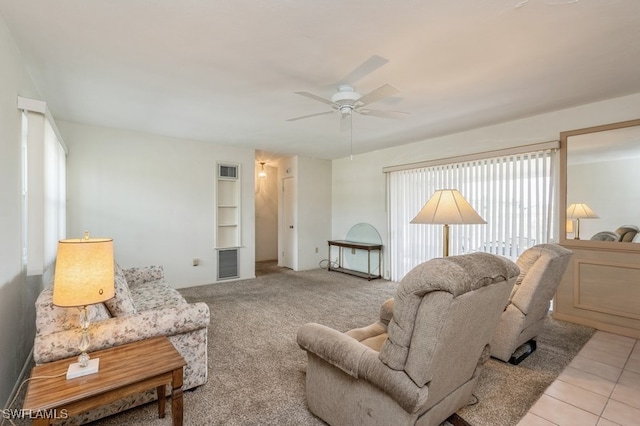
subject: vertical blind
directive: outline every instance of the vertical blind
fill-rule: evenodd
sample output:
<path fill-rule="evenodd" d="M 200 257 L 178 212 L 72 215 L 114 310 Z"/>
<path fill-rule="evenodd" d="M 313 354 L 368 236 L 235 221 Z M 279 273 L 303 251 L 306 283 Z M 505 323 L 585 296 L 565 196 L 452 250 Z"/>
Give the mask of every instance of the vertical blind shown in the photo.
<path fill-rule="evenodd" d="M 66 151 L 54 128 L 54 123 L 44 114 L 27 110 L 23 115 L 23 145 L 26 139 L 26 147 L 23 147 L 23 168 L 28 170 L 24 173 L 23 192 L 23 207 L 28 211 L 24 218 L 23 243 L 27 243 L 23 250 L 23 256 L 26 261 L 27 275 L 44 275 L 46 280 L 52 272 L 56 256 L 58 241 L 66 236 Z"/>
<path fill-rule="evenodd" d="M 415 266 L 429 259 L 441 256 L 443 243 L 443 225 L 410 224 L 410 222 L 437 189 L 457 189 L 486 221 L 487 225 L 451 225 L 450 230 L 450 255 L 454 255 L 480 251 L 502 255 L 515 259 L 522 251 L 536 244 L 557 240 L 556 212 L 557 200 L 557 149 L 543 149 L 535 151 L 433 166 L 387 172 L 389 235 L 389 251 L 391 280 L 398 281 Z"/>
<path fill-rule="evenodd" d="M 66 153 L 53 129 L 48 118 L 45 122 L 44 141 L 44 178 L 45 182 L 44 195 L 44 219 L 45 223 L 44 248 L 44 260 L 45 268 L 53 266 L 57 253 L 57 247 L 58 241 L 66 237 Z"/>

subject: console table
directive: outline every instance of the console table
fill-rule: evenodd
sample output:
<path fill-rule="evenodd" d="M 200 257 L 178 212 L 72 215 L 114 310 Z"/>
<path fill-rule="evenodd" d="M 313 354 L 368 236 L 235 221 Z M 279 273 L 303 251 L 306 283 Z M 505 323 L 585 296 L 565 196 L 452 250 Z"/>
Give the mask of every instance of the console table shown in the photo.
<path fill-rule="evenodd" d="M 161 419 L 165 416 L 166 385 L 171 385 L 171 400 L 172 422 L 174 426 L 181 426 L 183 422 L 183 368 L 187 363 L 166 337 L 158 337 L 91 353 L 92 358 L 100 358 L 100 369 L 98 373 L 67 380 L 65 375 L 68 365 L 77 359 L 66 359 L 40 365 L 33 368 L 31 377 L 36 378 L 29 383 L 23 406 L 23 410 L 33 416 L 33 425 L 47 425 L 58 417 L 64 419 L 105 405 L 127 396 L 133 395 L 149 389 L 156 389 L 158 401 L 158 414 Z"/>
<path fill-rule="evenodd" d="M 365 243 L 343 240 L 329 240 L 328 245 L 329 255 L 328 270 L 344 273 L 364 278 L 369 280 L 382 278 L 380 274 L 381 268 L 381 256 L 382 244 Z M 367 272 L 359 271 L 343 267 L 343 248 L 348 248 L 354 250 L 362 250 L 367 251 Z M 371 251 L 378 251 L 378 274 L 371 273 Z M 332 267 L 331 256 L 331 250 L 333 246 L 338 247 L 339 254 L 337 267 Z"/>

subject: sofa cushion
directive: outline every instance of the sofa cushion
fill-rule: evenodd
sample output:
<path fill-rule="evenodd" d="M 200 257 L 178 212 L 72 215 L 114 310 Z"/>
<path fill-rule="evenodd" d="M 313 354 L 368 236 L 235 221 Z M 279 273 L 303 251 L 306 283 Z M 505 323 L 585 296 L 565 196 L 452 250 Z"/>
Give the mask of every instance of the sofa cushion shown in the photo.
<path fill-rule="evenodd" d="M 59 307 L 52 304 L 52 287 L 48 287 L 42 291 L 35 302 L 37 315 L 36 316 L 36 334 L 47 334 L 67 330 L 77 329 L 79 326 L 79 319 L 80 309 L 73 307 Z M 92 323 L 110 318 L 110 315 L 103 303 L 100 303 L 87 306 L 90 322 Z"/>
<path fill-rule="evenodd" d="M 151 281 L 164 280 L 164 273 L 163 266 L 145 266 L 143 267 L 134 267 L 123 269 L 124 276 L 130 289 L 132 289 L 138 285 L 147 282 Z"/>
<path fill-rule="evenodd" d="M 123 271 L 119 265 L 115 263 L 114 277 L 115 293 L 114 297 L 104 302 L 107 308 L 113 317 L 125 316 L 137 313 L 136 312 L 136 308 L 128 285 L 124 275 Z"/>
<path fill-rule="evenodd" d="M 170 286 L 162 280 L 156 280 L 137 284 L 130 289 L 131 294 L 136 310 L 139 312 L 170 306 L 176 306 L 182 304 L 187 303 L 183 296 L 175 289 Z"/>

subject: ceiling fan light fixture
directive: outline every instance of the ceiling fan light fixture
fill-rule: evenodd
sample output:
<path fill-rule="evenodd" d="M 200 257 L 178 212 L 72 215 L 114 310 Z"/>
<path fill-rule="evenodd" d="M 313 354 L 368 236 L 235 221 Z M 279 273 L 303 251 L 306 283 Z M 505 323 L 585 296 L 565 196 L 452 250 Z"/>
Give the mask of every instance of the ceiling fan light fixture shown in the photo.
<path fill-rule="evenodd" d="M 344 117 L 352 115 L 353 107 L 348 105 L 343 105 L 345 106 L 341 106 L 339 110 L 342 116 Z"/>

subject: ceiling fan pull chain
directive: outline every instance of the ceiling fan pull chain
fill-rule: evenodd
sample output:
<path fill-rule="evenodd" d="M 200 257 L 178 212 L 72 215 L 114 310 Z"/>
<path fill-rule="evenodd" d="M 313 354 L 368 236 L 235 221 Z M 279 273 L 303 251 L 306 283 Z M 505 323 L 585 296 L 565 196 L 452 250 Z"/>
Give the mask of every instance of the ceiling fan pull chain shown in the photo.
<path fill-rule="evenodd" d="M 349 117 L 350 123 L 350 161 L 354 160 L 353 159 L 353 116 L 351 113 Z"/>

